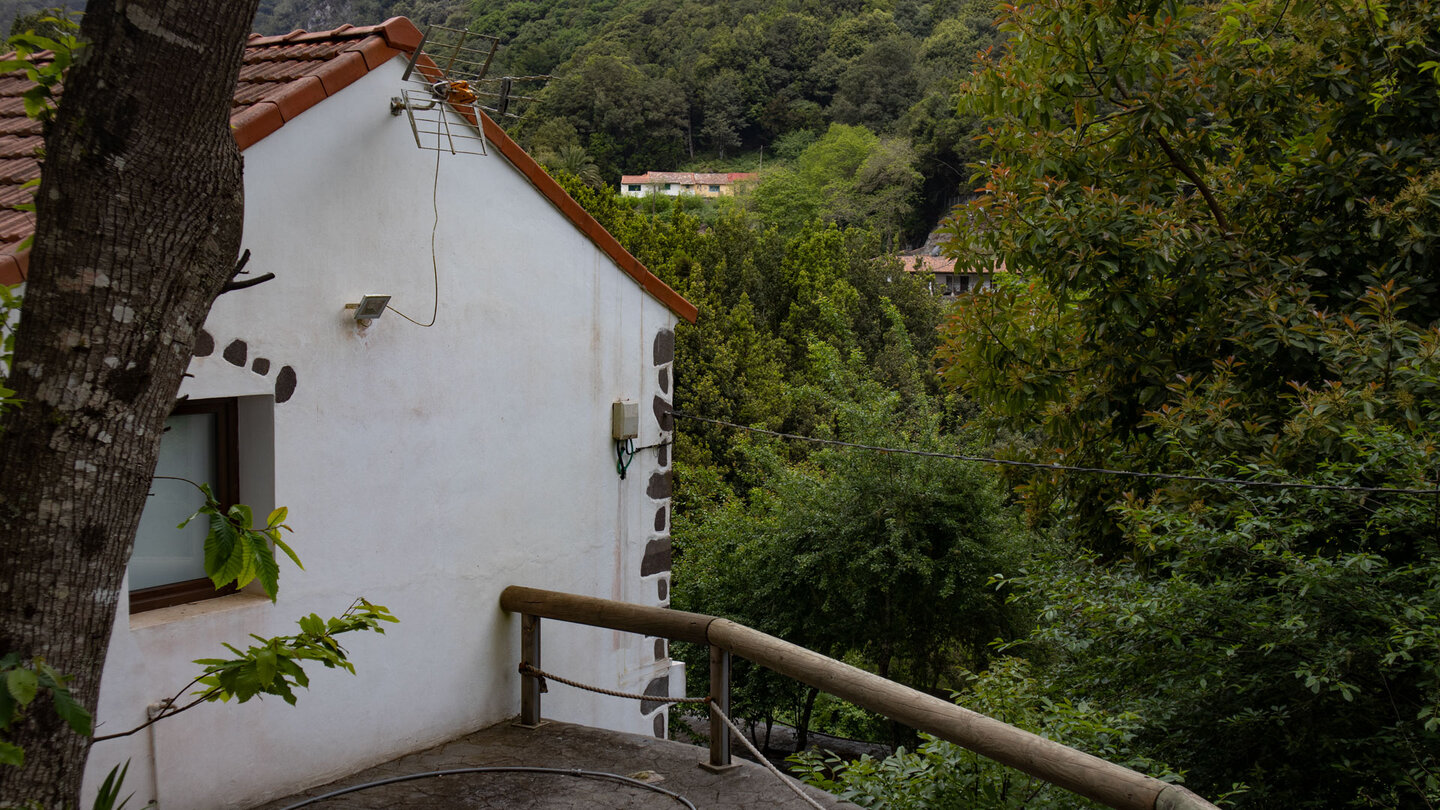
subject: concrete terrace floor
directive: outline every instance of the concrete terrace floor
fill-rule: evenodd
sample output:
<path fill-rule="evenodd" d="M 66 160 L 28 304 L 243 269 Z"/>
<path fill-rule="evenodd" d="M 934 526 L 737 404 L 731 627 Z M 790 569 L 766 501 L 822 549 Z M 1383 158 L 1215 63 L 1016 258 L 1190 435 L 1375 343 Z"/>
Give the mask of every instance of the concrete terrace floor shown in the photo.
<path fill-rule="evenodd" d="M 309 791 L 259 806 L 253 810 L 277 810 L 347 787 L 409 774 L 479 766 L 529 766 L 596 771 L 644 779 L 649 784 L 687 798 L 699 810 L 739 810 L 810 807 L 762 766 L 736 756 L 739 767 L 717 775 L 698 766 L 708 760 L 708 750 L 692 745 L 550 721 L 538 730 L 521 729 L 507 721 L 433 748 L 390 761 Z M 685 807 L 675 798 L 622 782 L 560 774 L 510 773 L 481 773 L 426 778 L 384 785 L 305 805 L 316 810 L 361 810 L 506 808 L 510 810 L 669 809 Z M 827 809 L 856 807 L 808 786 L 805 791 Z"/>

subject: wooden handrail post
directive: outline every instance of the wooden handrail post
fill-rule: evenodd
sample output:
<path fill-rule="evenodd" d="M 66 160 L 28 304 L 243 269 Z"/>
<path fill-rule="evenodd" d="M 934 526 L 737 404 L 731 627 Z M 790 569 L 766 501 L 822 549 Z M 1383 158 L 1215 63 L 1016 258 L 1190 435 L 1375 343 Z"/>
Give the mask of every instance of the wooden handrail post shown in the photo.
<path fill-rule="evenodd" d="M 528 674 L 522 674 L 521 709 L 520 726 L 528 728 L 538 728 L 541 724 L 541 703 L 542 681 L 539 677 Z M 530 614 L 521 614 L 521 662 L 537 669 L 541 669 L 541 636 L 540 617 Z"/>
<path fill-rule="evenodd" d="M 731 652 L 712 645 L 709 650 L 710 674 L 709 694 L 710 724 L 710 761 L 702 766 L 712 771 L 722 771 L 737 767 L 732 761 L 730 731 L 729 726 L 721 719 L 730 717 L 730 698 Z"/>

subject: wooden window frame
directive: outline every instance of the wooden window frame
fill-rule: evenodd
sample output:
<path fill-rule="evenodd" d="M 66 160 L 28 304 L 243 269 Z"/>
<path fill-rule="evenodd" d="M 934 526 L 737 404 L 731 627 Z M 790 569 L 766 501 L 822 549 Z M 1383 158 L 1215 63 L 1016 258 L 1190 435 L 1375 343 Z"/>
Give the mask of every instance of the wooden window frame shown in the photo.
<path fill-rule="evenodd" d="M 171 412 L 171 416 L 214 413 L 217 417 L 216 460 L 218 480 L 211 482 L 215 496 L 225 510 L 239 502 L 239 459 L 238 398 L 224 398 L 179 401 Z M 237 593 L 233 583 L 218 589 L 207 576 L 194 579 L 129 591 L 129 606 L 131 614 Z"/>

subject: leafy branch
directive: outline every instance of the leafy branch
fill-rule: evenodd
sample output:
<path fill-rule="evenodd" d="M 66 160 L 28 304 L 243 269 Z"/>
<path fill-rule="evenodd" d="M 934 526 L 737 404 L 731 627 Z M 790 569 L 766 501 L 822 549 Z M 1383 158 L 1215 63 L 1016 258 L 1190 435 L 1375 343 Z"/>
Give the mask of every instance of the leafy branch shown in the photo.
<path fill-rule="evenodd" d="M 251 634 L 260 643 L 242 651 L 229 644 L 223 645 L 237 657 L 230 659 L 198 659 L 194 663 L 204 666 L 204 671 L 166 702 L 167 708 L 143 724 L 124 732 L 94 737 L 93 743 L 129 736 L 161 720 L 178 714 L 204 702 L 237 700 L 240 704 L 264 694 L 279 696 L 292 706 L 297 702 L 293 687 L 309 688 L 309 679 L 302 667 L 303 661 L 317 661 L 327 668 L 356 672 L 347 651 L 335 638 L 345 633 L 367 631 L 384 634 L 383 623 L 395 623 L 399 620 L 384 606 L 373 604 L 362 598 L 356 600 L 341 616 L 324 619 L 313 613 L 298 620 L 301 633 L 267 639 Z M 198 697 L 183 706 L 174 707 L 180 695 L 196 684 L 205 687 L 192 693 Z"/>
<path fill-rule="evenodd" d="M 296 554 L 281 538 L 281 530 L 294 531 L 284 522 L 289 508 L 279 506 L 269 514 L 263 528 L 255 528 L 253 508 L 243 504 L 232 505 L 227 509 L 216 499 L 208 484 L 198 484 L 188 479 L 168 476 L 155 476 L 156 479 L 182 481 L 196 487 L 204 495 L 205 503 L 177 526 L 182 529 L 201 515 L 208 516 L 209 530 L 205 540 L 205 571 L 217 589 L 233 583 L 236 588 L 242 588 L 258 579 L 273 603 L 277 599 L 279 568 L 275 559 L 274 548 L 280 548 L 302 571 L 304 567 Z"/>
<path fill-rule="evenodd" d="M 87 736 L 91 733 L 92 716 L 70 695 L 68 684 L 72 676 L 60 674 L 52 668 L 40 656 L 25 662 L 19 654 L 12 652 L 0 658 L 0 678 L 4 678 L 0 690 L 0 732 L 5 732 L 13 725 L 24 719 L 27 708 L 39 697 L 47 693 L 56 712 L 76 733 Z M 24 749 L 0 738 L 0 765 L 24 766 Z"/>

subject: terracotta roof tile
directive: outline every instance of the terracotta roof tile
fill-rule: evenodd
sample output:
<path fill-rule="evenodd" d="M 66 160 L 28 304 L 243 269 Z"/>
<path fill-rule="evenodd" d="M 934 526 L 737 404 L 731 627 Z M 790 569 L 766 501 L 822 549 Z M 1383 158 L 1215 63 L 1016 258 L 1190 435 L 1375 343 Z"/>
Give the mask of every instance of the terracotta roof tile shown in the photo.
<path fill-rule="evenodd" d="M 347 52 L 341 54 L 317 67 L 311 74 L 320 77 L 327 95 L 333 95 L 369 72 L 364 59 L 359 53 Z"/>
<path fill-rule="evenodd" d="M 368 38 L 348 47 L 347 51 L 360 53 L 369 70 L 373 70 L 388 61 L 395 56 L 401 53 L 400 49 L 392 47 L 382 39 Z"/>
<path fill-rule="evenodd" d="M 276 104 L 284 120 L 289 121 L 327 97 L 324 85 L 319 76 L 309 75 L 281 86 L 278 92 L 273 93 L 270 100 Z"/>
<path fill-rule="evenodd" d="M 0 159 L 0 183 L 7 184 L 20 184 L 39 176 L 40 165 L 38 160 L 33 158 L 10 158 Z"/>
<path fill-rule="evenodd" d="M 0 186 L 0 208 L 11 208 L 16 205 L 22 203 L 29 202 L 33 197 L 31 190 L 18 185 Z"/>
<path fill-rule="evenodd" d="M 0 136 L 0 158 L 25 158 L 35 156 L 38 149 L 43 146 L 43 139 L 37 134 L 35 135 L 10 135 Z"/>
<path fill-rule="evenodd" d="M 10 211 L 0 212 L 0 244 L 9 245 L 18 242 L 33 232 L 34 224 L 34 215 L 28 212 Z"/>
<path fill-rule="evenodd" d="M 30 135 L 39 136 L 41 129 L 39 122 L 23 117 L 6 117 L 0 119 L 0 135 Z"/>
<path fill-rule="evenodd" d="M 28 260 L 29 254 L 27 250 L 23 253 L 0 256 L 0 284 L 13 285 L 24 281 L 28 271 Z"/>
<path fill-rule="evenodd" d="M 408 19 L 398 16 L 378 25 L 358 27 L 347 25 L 329 31 L 307 32 L 299 29 L 282 36 L 251 36 L 248 41 L 231 111 L 231 128 L 239 149 L 246 149 L 300 114 L 402 52 L 411 52 L 420 45 L 422 34 Z M 23 282 L 28 269 L 29 252 L 15 253 L 18 242 L 33 232 L 33 215 L 13 210 L 13 206 L 31 199 L 31 191 L 20 184 L 39 175 L 39 162 L 32 156 L 42 143 L 38 125 L 26 118 L 21 94 L 32 85 L 22 72 L 0 73 L 0 285 Z M 697 309 L 653 275 L 559 187 L 497 124 L 471 107 L 459 107 L 455 110 L 476 126 L 523 175 L 624 271 L 679 316 L 694 322 Z M 432 60 L 423 56 L 419 63 L 422 74 L 434 82 L 442 76 Z"/>

